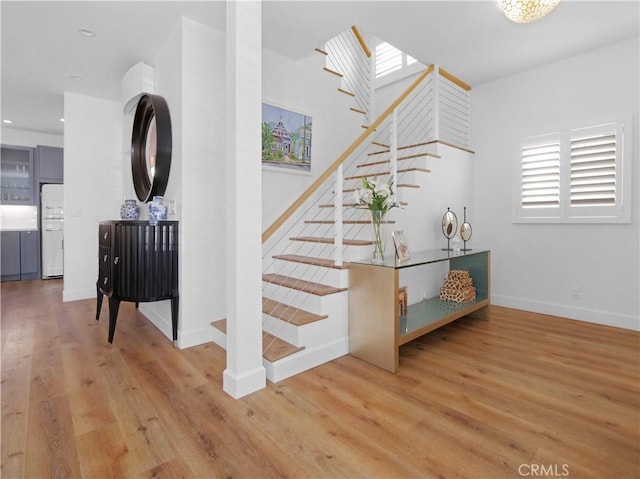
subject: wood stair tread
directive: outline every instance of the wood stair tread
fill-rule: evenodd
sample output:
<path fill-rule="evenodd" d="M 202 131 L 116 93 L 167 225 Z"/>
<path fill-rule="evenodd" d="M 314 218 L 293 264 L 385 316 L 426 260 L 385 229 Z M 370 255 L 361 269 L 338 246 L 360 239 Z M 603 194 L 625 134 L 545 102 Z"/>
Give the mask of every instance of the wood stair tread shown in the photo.
<path fill-rule="evenodd" d="M 341 93 L 345 94 L 352 97 L 355 97 L 355 93 L 352 92 L 342 88 L 337 88 L 337 90 Z"/>
<path fill-rule="evenodd" d="M 367 174 L 357 175 L 349 177 L 345 177 L 345 181 L 364 178 L 367 177 L 373 178 L 371 177 L 385 176 L 390 175 L 391 171 L 383 171 L 379 172 L 371 173 Z M 399 174 L 413 171 L 426 172 L 430 172 L 430 169 L 415 167 L 410 168 L 406 168 L 396 170 Z"/>
<path fill-rule="evenodd" d="M 340 292 L 346 291 L 348 288 L 338 288 L 320 283 L 316 283 L 292 277 L 270 273 L 268 274 L 263 274 L 262 279 L 263 281 L 296 290 L 305 292 L 319 296 L 324 296 Z"/>
<path fill-rule="evenodd" d="M 319 266 L 336 269 L 348 269 L 348 264 L 344 264 L 340 266 L 336 265 L 334 261 L 330 259 L 313 257 L 300 255 L 286 254 L 281 255 L 276 255 L 272 257 L 276 259 L 306 264 L 310 265 Z"/>
<path fill-rule="evenodd" d="M 332 220 L 306 220 L 305 223 L 308 224 L 333 224 L 336 222 Z M 371 220 L 343 220 L 342 224 L 371 224 Z M 383 223 L 390 224 L 394 224 L 396 220 L 387 220 Z"/>
<path fill-rule="evenodd" d="M 396 186 L 399 188 L 403 187 L 416 188 L 420 188 L 420 186 L 419 185 L 404 183 L 400 183 Z M 343 189 L 343 194 L 353 193 L 354 192 L 360 189 L 361 188 L 350 188 L 348 189 Z"/>
<path fill-rule="evenodd" d="M 324 50 L 320 48 L 315 48 L 314 50 L 317 52 L 322 54 L 326 56 L 329 54 Z"/>
<path fill-rule="evenodd" d="M 425 146 L 432 144 L 432 142 L 423 142 L 420 143 L 405 145 L 397 147 L 398 151 Z M 378 143 L 373 143 L 386 149 L 380 150 L 368 153 L 368 156 L 373 156 L 381 154 L 390 153 L 390 146 Z M 437 158 L 441 158 L 441 156 L 437 154 L 433 153 L 429 153 L 429 155 Z"/>
<path fill-rule="evenodd" d="M 300 326 L 324 319 L 328 317 L 327 315 L 319 315 L 311 312 L 296 308 L 292 306 L 272 300 L 268 298 L 263 298 L 262 312 L 268 315 L 282 320 L 288 323 L 296 326 Z"/>
<path fill-rule="evenodd" d="M 342 207 L 354 207 L 363 206 L 355 203 L 343 203 Z M 335 204 L 322 204 L 317 206 L 320 208 L 335 208 Z M 409 204 L 406 202 L 402 202 L 402 201 L 398 203 L 402 206 L 405 206 Z M 366 208 L 361 208 L 364 209 Z"/>
<path fill-rule="evenodd" d="M 311 242 L 329 244 L 334 244 L 335 242 L 334 238 L 318 237 L 291 237 L 290 240 L 292 241 L 296 241 Z M 364 246 L 372 244 L 373 242 L 366 240 L 343 239 L 343 245 L 360 246 Z"/>
<path fill-rule="evenodd" d="M 327 67 L 323 67 L 324 70 L 328 72 L 341 78 L 345 76 L 341 73 L 331 69 Z"/>
<path fill-rule="evenodd" d="M 304 346 L 300 347 L 295 346 L 287 342 L 268 333 L 263 333 L 262 344 L 263 358 L 271 362 L 274 362 L 304 349 Z M 226 319 L 221 319 L 210 323 L 212 327 L 217 329 L 226 334 L 227 332 Z"/>
<path fill-rule="evenodd" d="M 424 157 L 430 157 L 439 158 L 439 156 L 431 153 L 421 153 L 419 154 L 409 155 L 398 157 L 396 161 L 404 161 Z M 360 168 L 390 163 L 392 161 L 389 159 L 387 160 L 381 160 L 373 162 L 363 163 L 356 165 L 356 168 Z"/>

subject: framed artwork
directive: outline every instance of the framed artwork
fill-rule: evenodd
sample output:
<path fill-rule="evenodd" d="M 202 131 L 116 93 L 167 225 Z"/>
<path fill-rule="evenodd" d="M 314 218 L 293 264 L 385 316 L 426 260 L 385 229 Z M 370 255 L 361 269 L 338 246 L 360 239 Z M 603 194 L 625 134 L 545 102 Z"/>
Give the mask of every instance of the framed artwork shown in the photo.
<path fill-rule="evenodd" d="M 312 117 L 304 113 L 298 112 L 282 107 L 262 102 L 262 161 L 263 169 L 311 174 L 312 132 Z"/>
<path fill-rule="evenodd" d="M 408 260 L 410 257 L 407 241 L 405 234 L 403 230 L 392 231 L 392 235 L 396 252 L 396 257 L 399 263 Z"/>

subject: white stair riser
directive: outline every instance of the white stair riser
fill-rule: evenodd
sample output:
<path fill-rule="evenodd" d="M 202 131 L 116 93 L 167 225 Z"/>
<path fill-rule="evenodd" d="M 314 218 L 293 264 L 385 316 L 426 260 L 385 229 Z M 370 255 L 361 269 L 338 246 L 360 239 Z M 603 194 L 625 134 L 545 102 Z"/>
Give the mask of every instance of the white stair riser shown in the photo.
<path fill-rule="evenodd" d="M 263 364 L 266 370 L 266 375 L 268 380 L 275 383 L 345 355 L 349 353 L 349 343 L 348 336 L 344 336 L 322 346 L 315 348 L 306 348 L 290 356 L 288 356 L 274 363 L 269 362 L 263 358 Z"/>
<path fill-rule="evenodd" d="M 273 335 L 295 346 L 303 346 L 301 335 L 301 327 L 297 326 L 267 315 L 263 313 L 262 318 L 262 326 L 264 331 Z"/>
<path fill-rule="evenodd" d="M 293 325 L 279 319 L 263 314 L 263 330 L 268 332 L 296 346 L 317 347 L 325 343 L 330 342 L 343 335 L 348 335 L 348 301 L 347 296 L 343 295 L 339 300 L 331 301 L 325 301 L 323 305 L 324 312 L 321 314 L 329 316 L 327 318 L 303 325 L 299 326 Z"/>
<path fill-rule="evenodd" d="M 348 286 L 348 272 L 344 269 L 331 268 L 311 265 L 289 261 L 281 260 L 277 260 L 266 273 L 275 273 L 287 276 L 296 277 L 303 277 L 308 280 L 340 288 Z"/>
<path fill-rule="evenodd" d="M 273 284 L 269 284 L 263 281 L 263 297 L 267 298 L 318 314 L 321 308 L 322 297 L 315 295 Z"/>
<path fill-rule="evenodd" d="M 347 297 L 347 291 L 321 296 L 271 284 L 262 283 L 267 286 L 263 290 L 263 296 L 276 301 L 286 304 L 317 314 L 328 314 L 326 311 L 330 304 L 335 301 L 340 301 L 342 297 Z"/>
<path fill-rule="evenodd" d="M 323 243 L 300 241 L 292 241 L 287 247 L 283 254 L 291 254 L 314 257 L 324 257 L 329 258 L 334 257 L 334 249 L 335 247 L 333 243 Z"/>

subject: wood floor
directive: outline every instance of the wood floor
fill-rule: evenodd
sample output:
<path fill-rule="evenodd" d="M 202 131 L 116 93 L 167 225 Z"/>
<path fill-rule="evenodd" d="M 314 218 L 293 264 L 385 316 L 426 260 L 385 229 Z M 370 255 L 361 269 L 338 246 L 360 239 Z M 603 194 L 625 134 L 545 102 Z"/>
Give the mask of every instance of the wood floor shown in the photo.
<path fill-rule="evenodd" d="M 490 321 L 463 319 L 401 347 L 400 371 L 394 375 L 347 356 L 235 401 L 221 390 L 226 353 L 213 343 L 179 351 L 127 302 L 122 304 L 113 346 L 107 343 L 107 309 L 104 305 L 100 323 L 94 320 L 95 300 L 61 303 L 61 280 L 1 284 L 2 317 L 2 411 L 1 478 L 162 478 L 195 477 L 255 478 L 270 477 L 466 478 L 481 479 L 533 477 L 604 478 L 638 478 L 640 465 L 640 418 L 639 335 L 635 332 L 493 307 Z"/>

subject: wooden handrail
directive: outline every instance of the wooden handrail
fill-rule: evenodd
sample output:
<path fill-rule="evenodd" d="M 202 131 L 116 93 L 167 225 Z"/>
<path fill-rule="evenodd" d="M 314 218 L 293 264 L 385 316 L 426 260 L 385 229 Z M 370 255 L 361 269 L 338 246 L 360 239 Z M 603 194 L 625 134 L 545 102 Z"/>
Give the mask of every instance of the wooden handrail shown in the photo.
<path fill-rule="evenodd" d="M 439 67 L 439 74 L 444 77 L 451 81 L 462 88 L 467 91 L 471 91 L 471 86 L 470 86 L 450 73 L 443 69 L 444 68 Z"/>
<path fill-rule="evenodd" d="M 363 38 L 355 25 L 354 24 L 351 28 L 357 40 L 365 54 L 367 58 L 371 58 L 371 52 L 367 46 Z"/>
<path fill-rule="evenodd" d="M 280 216 L 262 233 L 262 243 L 266 242 L 284 223 L 337 169 L 378 127 L 413 91 L 434 69 L 434 65 L 430 65 L 384 112 L 333 162 Z"/>

